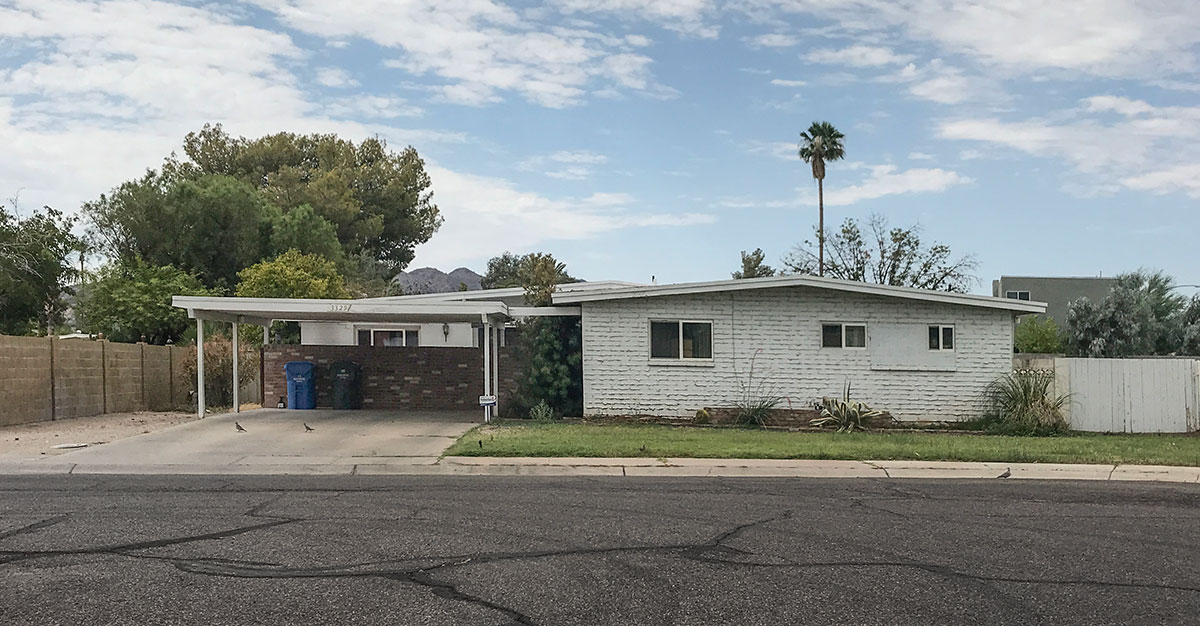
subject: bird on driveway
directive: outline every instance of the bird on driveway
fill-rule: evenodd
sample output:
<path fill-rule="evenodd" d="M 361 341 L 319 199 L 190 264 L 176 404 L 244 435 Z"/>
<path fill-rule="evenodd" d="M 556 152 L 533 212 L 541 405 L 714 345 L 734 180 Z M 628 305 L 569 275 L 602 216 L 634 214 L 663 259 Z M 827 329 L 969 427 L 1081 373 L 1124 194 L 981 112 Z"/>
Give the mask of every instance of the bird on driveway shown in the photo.
<path fill-rule="evenodd" d="M 305 423 L 303 425 L 306 432 L 314 432 L 312 431 L 316 430 L 309 426 Z"/>
<path fill-rule="evenodd" d="M 248 432 L 237 422 L 235 422 L 235 427 L 238 433 L 239 432 Z"/>
<path fill-rule="evenodd" d="M 1003 473 L 996 478 L 1000 479 L 1005 479 L 1011 477 L 1011 468 L 1006 468 L 1005 473 L 1004 471 Z"/>

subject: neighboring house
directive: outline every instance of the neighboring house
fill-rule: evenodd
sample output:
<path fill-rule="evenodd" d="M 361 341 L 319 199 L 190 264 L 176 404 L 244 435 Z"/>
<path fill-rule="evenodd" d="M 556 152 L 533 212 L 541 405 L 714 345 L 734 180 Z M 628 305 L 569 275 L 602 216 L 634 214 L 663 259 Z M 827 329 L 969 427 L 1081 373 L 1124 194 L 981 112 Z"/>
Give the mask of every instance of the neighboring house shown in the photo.
<path fill-rule="evenodd" d="M 511 349 L 503 347 L 503 329 L 517 319 L 534 316 L 582 316 L 584 409 L 587 415 L 650 414 L 686 417 L 701 408 L 729 408 L 750 394 L 784 397 L 781 407 L 808 408 L 823 396 L 839 396 L 845 383 L 852 383 L 852 396 L 901 419 L 962 419 L 978 416 L 982 393 L 991 381 L 1011 371 L 1014 323 L 1017 315 L 1046 312 L 1041 302 L 913 289 L 805 276 L 790 276 L 667 285 L 640 285 L 612 282 L 562 284 L 552 307 L 525 307 L 520 288 L 342 301 L 312 300 L 176 297 L 175 306 L 187 309 L 192 318 L 256 324 L 279 320 L 301 321 L 306 346 L 269 346 L 265 357 L 267 397 L 274 397 L 282 387 L 282 363 L 296 358 L 318 362 L 318 381 L 324 364 L 351 357 L 365 366 L 367 406 L 378 408 L 468 408 L 482 395 L 508 389 L 519 366 Z"/>
<path fill-rule="evenodd" d="M 1047 306 L 1044 317 L 1052 318 L 1061 329 L 1066 326 L 1069 304 L 1077 299 L 1085 297 L 1095 302 L 1102 300 L 1116 283 L 1117 278 L 1093 277 L 1043 277 L 1021 276 L 1003 276 L 992 282 L 992 296 L 1019 300 L 1045 302 Z"/>

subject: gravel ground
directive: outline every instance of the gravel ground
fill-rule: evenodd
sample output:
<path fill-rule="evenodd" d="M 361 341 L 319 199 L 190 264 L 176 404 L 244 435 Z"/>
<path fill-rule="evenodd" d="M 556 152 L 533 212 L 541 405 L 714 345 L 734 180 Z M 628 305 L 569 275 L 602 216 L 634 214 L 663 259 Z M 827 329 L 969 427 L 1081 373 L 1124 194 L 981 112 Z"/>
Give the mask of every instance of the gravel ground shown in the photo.
<path fill-rule="evenodd" d="M 0 459 L 14 460 L 56 455 L 71 451 L 70 449 L 54 449 L 55 445 L 84 443 L 93 446 L 170 427 L 196 419 L 196 414 L 181 412 L 136 412 L 132 413 L 116 413 L 77 418 L 0 427 Z"/>

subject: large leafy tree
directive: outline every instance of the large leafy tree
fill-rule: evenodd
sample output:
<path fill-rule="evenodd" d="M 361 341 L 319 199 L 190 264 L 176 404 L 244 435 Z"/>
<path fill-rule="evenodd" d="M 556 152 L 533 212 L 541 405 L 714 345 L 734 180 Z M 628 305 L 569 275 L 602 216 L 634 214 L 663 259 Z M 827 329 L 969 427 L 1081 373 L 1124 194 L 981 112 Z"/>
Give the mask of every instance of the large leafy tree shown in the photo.
<path fill-rule="evenodd" d="M 176 342 L 191 330 L 192 324 L 184 310 L 172 306 L 172 297 L 178 295 L 219 295 L 216 291 L 206 287 L 198 276 L 171 266 L 153 266 L 135 261 L 128 264 L 114 263 L 101 270 L 95 281 L 89 283 L 79 306 L 79 315 L 83 328 L 94 333 L 103 333 L 111 340 L 121 342 L 136 342 L 144 336 L 148 343 L 162 345 L 169 341 Z"/>
<path fill-rule="evenodd" d="M 764 263 L 765 254 L 761 248 L 757 248 L 752 252 L 741 251 L 741 269 L 732 273 L 732 278 L 737 279 L 753 278 L 774 276 L 776 272 L 774 269 Z"/>
<path fill-rule="evenodd" d="M 824 257 L 825 236 L 823 202 L 823 181 L 826 175 L 826 163 L 842 159 L 845 155 L 844 142 L 844 135 L 827 121 L 814 121 L 807 130 L 802 132 L 798 154 L 801 159 L 811 165 L 812 174 L 818 185 L 819 217 L 817 234 L 818 244 L 818 253 L 817 274 L 823 277 L 825 268 Z"/>
<path fill-rule="evenodd" d="M 152 170 L 83 207 L 92 221 L 92 233 L 102 252 L 123 262 L 138 260 L 154 265 L 170 264 L 198 275 L 210 286 L 233 288 L 238 271 L 292 248 L 340 262 L 342 271 L 375 283 L 401 269 L 412 259 L 414 246 L 428 240 L 442 223 L 421 158 L 412 147 L 393 153 L 382 140 L 368 139 L 358 144 L 330 135 L 301 135 L 281 133 L 255 139 L 233 138 L 219 126 L 207 126 L 185 138 L 182 156 L 170 156 L 159 171 Z"/>
<path fill-rule="evenodd" d="M 1016 326 L 1014 340 L 1014 346 L 1017 352 L 1024 353 L 1061 354 L 1064 350 L 1063 334 L 1053 319 L 1048 317 L 1043 319 L 1035 315 L 1023 317 Z"/>
<path fill-rule="evenodd" d="M 22 220 L 0 205 L 0 333 L 21 335 L 33 332 L 48 334 L 63 321 L 66 304 L 64 297 L 75 293 L 72 284 L 80 275 L 72 260 L 84 247 L 83 242 L 71 232 L 75 221 L 49 206 Z"/>
<path fill-rule="evenodd" d="M 488 260 L 486 274 L 481 278 L 481 285 L 483 289 L 522 287 L 542 281 L 554 281 L 549 284 L 558 284 L 578 282 L 576 278 L 570 276 L 565 269 L 565 265 L 553 260 L 552 255 L 541 253 L 530 253 L 523 255 L 517 255 L 506 251 L 501 255 Z M 530 274 L 536 271 L 550 271 L 554 276 L 546 275 L 535 278 Z"/>
<path fill-rule="evenodd" d="M 1083 297 L 1070 304 L 1067 317 L 1068 348 L 1074 354 L 1093 357 L 1117 357 L 1182 354 L 1200 354 L 1200 304 L 1195 297 L 1190 301 L 1174 291 L 1173 279 L 1160 271 L 1152 272 L 1143 270 L 1121 275 L 1107 295 L 1097 303 Z"/>
<path fill-rule="evenodd" d="M 828 238 L 830 253 L 825 269 L 828 275 L 840 279 L 954 292 L 966 292 L 978 279 L 971 273 L 977 266 L 977 262 L 972 255 L 955 257 L 947 245 L 936 243 L 927 246 L 921 240 L 918 226 L 907 228 L 890 228 L 885 218 L 877 214 L 870 217 L 865 228 L 852 218 L 847 218 L 838 232 Z M 814 275 L 820 262 L 812 241 L 807 240 L 795 247 L 783 262 L 788 272 Z"/>
<path fill-rule="evenodd" d="M 256 297 L 334 299 L 348 298 L 349 294 L 345 287 L 343 279 L 334 263 L 317 255 L 304 254 L 296 250 L 290 250 L 273 259 L 259 263 L 240 271 L 236 295 L 240 297 Z"/>

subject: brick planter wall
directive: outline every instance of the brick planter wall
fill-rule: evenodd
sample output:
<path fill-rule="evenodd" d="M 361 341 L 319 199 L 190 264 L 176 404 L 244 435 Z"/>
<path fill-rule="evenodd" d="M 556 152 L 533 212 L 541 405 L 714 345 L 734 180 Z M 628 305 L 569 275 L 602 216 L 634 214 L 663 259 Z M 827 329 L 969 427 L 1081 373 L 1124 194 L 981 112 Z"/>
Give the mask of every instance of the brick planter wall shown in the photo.
<path fill-rule="evenodd" d="M 269 345 L 264 348 L 264 406 L 274 407 L 279 397 L 287 395 L 283 364 L 292 361 L 310 361 L 316 365 L 317 407 L 332 406 L 332 378 L 330 368 L 336 361 L 351 360 L 363 365 L 363 409 L 465 410 L 478 408 L 478 396 L 483 393 L 483 348 L 333 346 Z M 517 347 L 511 344 L 499 349 L 499 400 L 502 406 L 511 397 L 517 376 L 523 370 Z"/>

